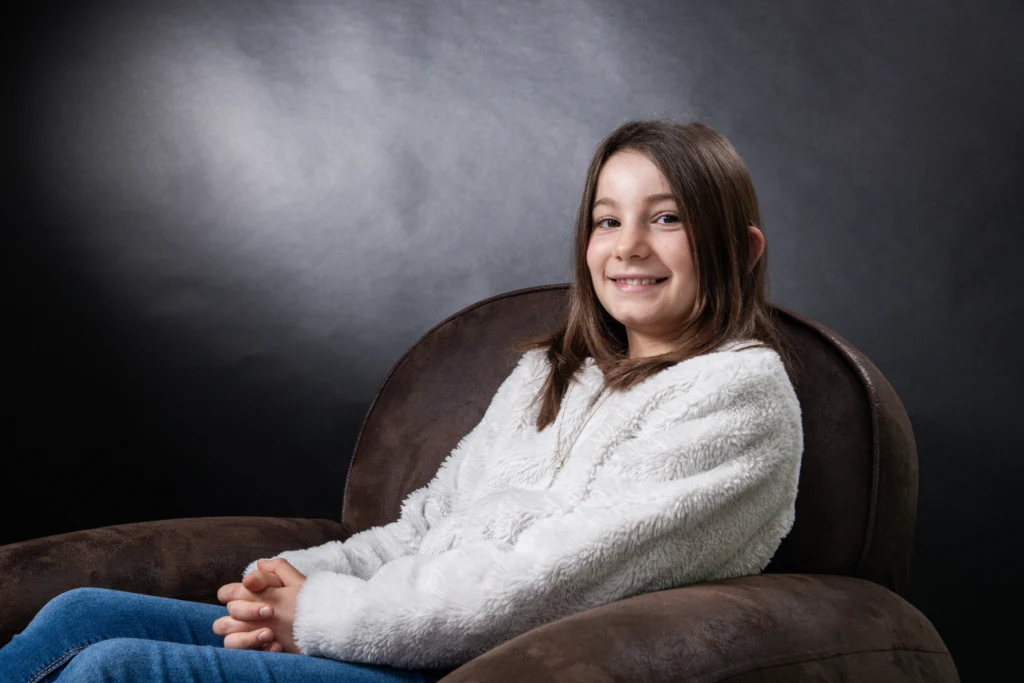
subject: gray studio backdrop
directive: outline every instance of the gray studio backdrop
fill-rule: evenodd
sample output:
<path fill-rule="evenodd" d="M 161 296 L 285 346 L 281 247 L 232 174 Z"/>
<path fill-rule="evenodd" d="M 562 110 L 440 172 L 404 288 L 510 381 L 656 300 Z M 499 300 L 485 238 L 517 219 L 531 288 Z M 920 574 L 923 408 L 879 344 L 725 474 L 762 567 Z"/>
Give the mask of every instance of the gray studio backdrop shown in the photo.
<path fill-rule="evenodd" d="M 7 498 L 3 542 L 116 523 L 201 515 L 338 516 L 346 468 L 360 422 L 384 376 L 400 355 L 437 321 L 476 301 L 511 289 L 568 280 L 572 223 L 589 155 L 601 137 L 626 119 L 656 117 L 705 121 L 729 137 L 749 165 L 762 203 L 775 301 L 827 324 L 865 352 L 884 372 L 908 408 L 920 451 L 920 504 L 910 597 L 945 637 L 965 680 L 995 665 L 1010 588 L 1008 570 L 1024 516 L 1010 499 L 1021 483 L 1019 320 L 1022 293 L 1014 278 L 1021 255 L 1022 65 L 1017 36 L 1024 14 L 1019 2 L 684 2 L 576 0 L 557 2 L 169 1 L 81 5 L 37 17 L 23 45 L 14 100 L 18 170 L 15 187 L 18 299 L 16 453 L 4 466 L 19 490 Z"/>

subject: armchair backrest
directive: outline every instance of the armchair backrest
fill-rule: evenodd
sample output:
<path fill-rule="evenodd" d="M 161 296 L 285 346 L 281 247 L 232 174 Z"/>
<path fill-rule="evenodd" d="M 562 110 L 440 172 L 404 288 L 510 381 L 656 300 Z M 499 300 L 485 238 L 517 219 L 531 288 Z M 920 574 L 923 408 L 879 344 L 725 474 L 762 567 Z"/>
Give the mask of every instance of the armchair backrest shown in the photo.
<path fill-rule="evenodd" d="M 908 574 L 916 515 L 918 482 L 917 453 L 909 418 L 898 396 L 879 370 L 866 357 L 831 329 L 776 305 L 785 340 L 801 363 L 794 384 L 802 408 L 805 445 L 794 526 L 767 568 L 765 573 L 819 573 L 855 576 L 877 583 L 903 595 Z M 470 305 L 433 327 L 396 362 L 384 381 L 364 419 L 351 460 L 343 500 L 342 525 L 349 534 L 396 520 L 405 496 L 428 482 L 460 439 L 477 424 L 502 380 L 512 371 L 519 356 L 507 350 L 511 343 L 557 328 L 567 313 L 568 284 L 556 284 L 511 291 Z"/>

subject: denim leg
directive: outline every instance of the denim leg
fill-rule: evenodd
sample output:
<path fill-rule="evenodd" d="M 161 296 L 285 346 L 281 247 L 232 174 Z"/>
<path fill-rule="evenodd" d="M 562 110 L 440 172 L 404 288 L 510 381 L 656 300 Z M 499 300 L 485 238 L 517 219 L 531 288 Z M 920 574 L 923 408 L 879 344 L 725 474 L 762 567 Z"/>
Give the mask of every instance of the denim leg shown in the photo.
<path fill-rule="evenodd" d="M 46 683 L 56 679 L 56 673 L 74 657 L 90 645 L 107 639 L 131 637 L 223 647 L 223 638 L 212 632 L 212 622 L 228 613 L 226 606 L 200 603 L 100 588 L 85 587 L 69 590 L 55 597 L 43 606 L 26 628 L 0 650 L 0 669 L 5 675 L 5 680 Z"/>
<path fill-rule="evenodd" d="M 0 651 L 0 668 L 6 680 L 33 683 L 84 681 L 264 681 L 313 683 L 332 681 L 353 683 L 432 682 L 448 672 L 435 670 L 420 671 L 346 662 L 295 654 L 223 648 L 224 638 L 213 633 L 212 622 L 227 614 L 227 607 L 100 588 L 77 588 L 50 599 L 28 626 Z"/>
<path fill-rule="evenodd" d="M 436 680 L 426 676 L 420 671 L 351 663 L 297 654 L 219 648 L 140 639 L 118 638 L 97 643 L 88 647 L 75 656 L 57 678 L 57 683 L 397 683 L 420 683 Z"/>

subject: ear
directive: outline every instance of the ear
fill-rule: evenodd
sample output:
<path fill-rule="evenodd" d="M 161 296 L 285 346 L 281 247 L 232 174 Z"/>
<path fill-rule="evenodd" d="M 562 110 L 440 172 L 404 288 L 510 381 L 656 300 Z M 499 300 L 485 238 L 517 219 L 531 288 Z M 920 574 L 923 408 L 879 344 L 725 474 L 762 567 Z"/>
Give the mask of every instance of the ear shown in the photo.
<path fill-rule="evenodd" d="M 749 249 L 748 271 L 753 270 L 757 262 L 760 258 L 765 248 L 765 239 L 761 231 L 755 225 L 748 226 L 749 236 Z"/>

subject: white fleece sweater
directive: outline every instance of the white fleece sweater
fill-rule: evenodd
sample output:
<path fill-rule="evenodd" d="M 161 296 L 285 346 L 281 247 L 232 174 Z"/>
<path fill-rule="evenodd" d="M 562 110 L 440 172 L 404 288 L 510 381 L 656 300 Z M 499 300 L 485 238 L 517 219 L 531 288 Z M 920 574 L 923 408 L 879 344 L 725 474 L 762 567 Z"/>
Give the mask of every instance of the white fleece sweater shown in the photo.
<path fill-rule="evenodd" d="M 625 392 L 612 394 L 596 413 L 555 478 L 557 422 L 562 421 L 563 452 L 572 443 L 589 411 L 589 400 L 602 389 L 603 374 L 590 357 L 576 375 L 556 421 L 539 433 L 534 426 L 540 402 L 528 409 L 549 368 L 543 350 L 527 351 L 495 394 L 481 421 L 449 454 L 430 483 L 405 498 L 398 521 L 361 531 L 344 541 L 279 554 L 308 578 L 298 594 L 294 630 L 295 642 L 305 655 L 404 668 L 452 668 L 542 624 L 634 595 L 711 580 L 761 573 L 793 525 L 803 442 L 800 405 L 777 352 L 733 342 L 716 351 L 674 365 Z"/>

